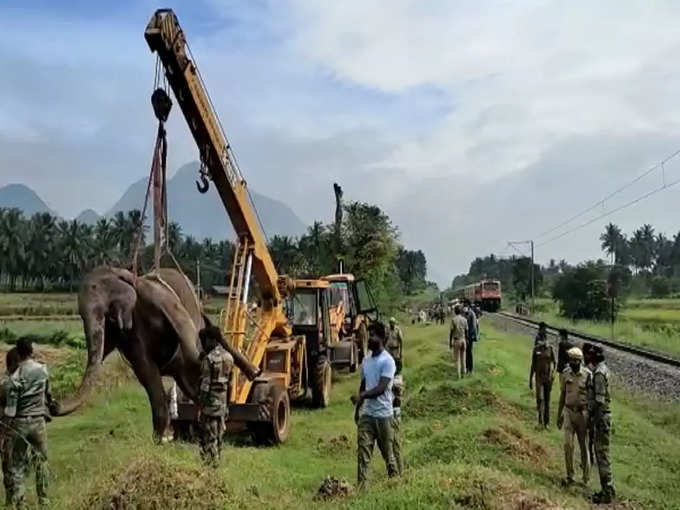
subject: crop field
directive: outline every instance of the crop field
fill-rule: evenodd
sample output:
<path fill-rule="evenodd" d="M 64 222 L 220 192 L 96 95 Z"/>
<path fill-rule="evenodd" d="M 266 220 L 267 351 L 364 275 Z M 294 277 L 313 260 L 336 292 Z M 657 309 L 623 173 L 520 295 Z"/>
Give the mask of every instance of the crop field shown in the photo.
<path fill-rule="evenodd" d="M 631 299 L 626 302 L 615 322 L 613 331 L 615 339 L 673 355 L 680 356 L 680 299 Z M 583 320 L 571 321 L 559 315 L 557 304 L 548 299 L 539 299 L 537 303 L 537 318 L 546 322 L 551 325 L 569 328 L 609 338 L 612 333 L 611 323 Z"/>
<path fill-rule="evenodd" d="M 446 346 L 446 327 L 404 325 L 406 399 L 404 408 L 403 439 L 407 469 L 402 479 L 387 480 L 382 460 L 376 450 L 368 489 L 329 500 L 316 499 L 317 490 L 325 476 L 336 476 L 354 483 L 356 474 L 356 432 L 349 396 L 358 386 L 357 374 L 339 374 L 335 376 L 332 403 L 325 411 L 294 407 L 291 437 L 282 447 L 254 447 L 247 435 L 229 436 L 218 471 L 202 468 L 196 445 L 179 443 L 157 446 L 152 443 L 150 411 L 143 389 L 130 378 L 126 366 L 113 354 L 100 388 L 89 404 L 72 416 L 56 419 L 48 426 L 51 475 L 51 498 L 55 508 L 73 509 L 136 508 L 366 508 L 468 508 L 487 509 L 590 508 L 581 486 L 565 490 L 560 485 L 563 469 L 560 431 L 538 431 L 534 426 L 534 398 L 527 385 L 530 338 L 499 332 L 483 321 L 481 342 L 476 345 L 476 375 L 456 382 Z M 625 504 L 622 508 L 668 508 L 680 499 L 677 475 L 680 470 L 680 408 L 625 393 L 615 387 L 613 457 L 617 489 Z M 62 348 L 51 350 L 64 354 L 51 361 L 51 375 L 61 386 L 60 395 L 77 384 L 85 352 Z M 593 474 L 591 488 L 597 488 L 597 475 Z"/>

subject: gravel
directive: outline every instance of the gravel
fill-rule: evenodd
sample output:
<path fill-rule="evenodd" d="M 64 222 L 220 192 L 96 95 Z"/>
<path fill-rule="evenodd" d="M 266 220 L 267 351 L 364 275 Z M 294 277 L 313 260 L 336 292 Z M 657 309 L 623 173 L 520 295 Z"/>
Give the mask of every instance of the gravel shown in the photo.
<path fill-rule="evenodd" d="M 616 381 L 636 393 L 641 393 L 659 400 L 675 402 L 680 402 L 680 369 L 630 353 L 606 346 L 602 346 L 605 353 L 607 364 Z M 535 328 L 498 315 L 486 314 L 495 326 L 504 331 L 529 335 L 532 340 L 535 335 Z M 580 345 L 584 340 L 574 337 L 570 338 L 575 345 Z M 557 336 L 549 333 L 555 348 L 557 344 Z"/>

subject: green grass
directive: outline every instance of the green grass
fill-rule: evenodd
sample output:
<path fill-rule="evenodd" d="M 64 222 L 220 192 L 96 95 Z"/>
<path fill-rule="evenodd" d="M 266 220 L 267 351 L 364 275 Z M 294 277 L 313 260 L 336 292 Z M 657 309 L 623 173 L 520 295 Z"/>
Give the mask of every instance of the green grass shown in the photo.
<path fill-rule="evenodd" d="M 637 299 L 627 301 L 620 312 L 614 325 L 614 338 L 617 340 L 678 356 L 680 356 L 680 300 L 668 299 Z M 539 299 L 537 303 L 535 318 L 542 320 L 553 326 L 569 328 L 591 334 L 609 338 L 612 333 L 610 323 L 584 320 L 572 321 L 559 315 L 557 304 L 548 299 Z"/>
<path fill-rule="evenodd" d="M 72 347 L 85 348 L 85 341 L 82 323 L 80 320 L 4 320 L 0 318 L 0 341 L 8 343 L 14 343 L 16 339 L 22 336 L 27 335 L 31 336 L 36 342 L 54 345 L 67 345 Z"/>
<path fill-rule="evenodd" d="M 195 444 L 152 445 L 150 411 L 144 392 L 135 382 L 102 393 L 80 413 L 54 421 L 49 427 L 50 466 L 53 473 L 52 500 L 56 508 L 104 508 L 113 500 L 132 502 L 130 508 L 317 508 L 448 508 L 589 508 L 581 488 L 561 489 L 559 482 L 563 472 L 560 431 L 545 432 L 534 429 L 533 396 L 527 386 L 530 338 L 498 332 L 485 320 L 482 325 L 482 339 L 476 350 L 476 375 L 462 381 L 455 381 L 446 346 L 446 328 L 437 326 L 406 326 L 405 380 L 407 384 L 403 436 L 407 473 L 399 480 L 386 480 L 383 463 L 376 452 L 367 491 L 327 502 L 316 501 L 315 494 L 325 476 L 338 476 L 354 482 L 356 469 L 356 433 L 349 397 L 358 385 L 357 375 L 340 374 L 335 378 L 332 404 L 326 410 L 294 409 L 290 440 L 280 447 L 260 448 L 251 445 L 246 435 L 234 435 L 225 447 L 221 467 L 214 473 L 201 467 Z M 680 470 L 680 422 L 680 406 L 657 403 L 625 393 L 619 386 L 614 388 L 612 454 L 617 489 L 622 498 L 631 500 L 631 508 L 671 508 L 680 498 L 677 474 Z M 596 474 L 591 485 L 597 488 Z"/>
<path fill-rule="evenodd" d="M 0 316 L 26 316 L 75 315 L 78 313 L 77 306 L 77 294 L 73 293 L 0 293 Z"/>

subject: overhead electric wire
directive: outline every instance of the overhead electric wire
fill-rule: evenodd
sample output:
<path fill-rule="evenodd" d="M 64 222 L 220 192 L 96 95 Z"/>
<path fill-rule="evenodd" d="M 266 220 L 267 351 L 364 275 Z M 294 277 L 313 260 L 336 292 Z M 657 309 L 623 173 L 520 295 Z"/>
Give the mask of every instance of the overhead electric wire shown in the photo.
<path fill-rule="evenodd" d="M 663 178 L 665 182 L 665 170 L 664 165 L 669 161 L 680 155 L 680 148 L 644 172 L 635 178 L 614 191 L 592 205 L 564 221 L 536 236 L 537 240 L 571 223 L 575 220 L 583 216 L 589 212 L 599 207 L 603 207 L 606 202 L 615 196 L 627 189 L 655 171 L 661 169 L 663 173 Z M 538 245 L 546 244 L 555 238 Z M 662 187 L 659 191 L 666 188 Z"/>
<path fill-rule="evenodd" d="M 547 240 L 537 245 L 539 247 L 561 238 L 589 225 L 599 220 L 629 207 L 661 191 L 665 190 L 678 184 L 680 184 L 680 179 L 678 179 L 669 183 L 665 183 L 661 186 L 634 199 L 612 210 L 606 212 L 588 221 Z"/>

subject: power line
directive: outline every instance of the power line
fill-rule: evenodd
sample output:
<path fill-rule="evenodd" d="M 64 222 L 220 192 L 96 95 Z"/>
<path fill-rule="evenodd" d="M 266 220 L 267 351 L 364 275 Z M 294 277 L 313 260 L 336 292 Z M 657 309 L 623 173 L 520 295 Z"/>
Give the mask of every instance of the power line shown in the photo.
<path fill-rule="evenodd" d="M 588 221 L 547 240 L 537 245 L 539 247 L 561 238 L 589 225 L 599 220 L 629 207 L 659 192 L 674 186 L 680 183 L 680 179 L 678 179 L 669 183 L 665 183 L 661 186 L 634 199 L 610 211 L 608 211 Z"/>
<path fill-rule="evenodd" d="M 663 174 L 664 184 L 664 188 L 669 186 L 665 186 L 665 170 L 664 165 L 671 160 L 680 155 L 680 149 L 667 156 L 667 157 L 644 172 L 631 181 L 622 186 L 587 208 L 555 226 L 539 234 L 536 238 L 541 238 L 571 223 L 575 220 L 583 216 L 589 212 L 599 207 L 603 207 L 606 202 L 615 196 L 627 189 L 655 171 L 661 169 Z M 551 241 L 549 240 L 541 244 L 544 244 Z"/>

